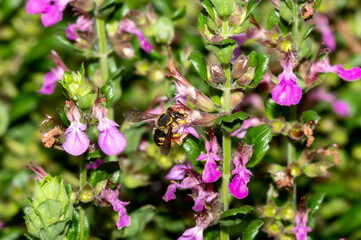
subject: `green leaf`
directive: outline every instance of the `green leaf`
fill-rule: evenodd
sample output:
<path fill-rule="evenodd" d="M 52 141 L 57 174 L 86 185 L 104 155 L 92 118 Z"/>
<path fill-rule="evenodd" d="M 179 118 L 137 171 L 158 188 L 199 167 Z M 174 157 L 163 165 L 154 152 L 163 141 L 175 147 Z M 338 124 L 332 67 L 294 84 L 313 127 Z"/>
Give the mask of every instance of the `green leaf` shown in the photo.
<path fill-rule="evenodd" d="M 307 28 L 303 35 L 302 40 L 303 41 L 308 37 L 313 30 L 314 29 L 316 28 L 316 25 L 311 25 L 311 26 Z"/>
<path fill-rule="evenodd" d="M 189 137 L 188 137 L 183 144 L 183 148 L 186 152 L 190 161 L 191 161 L 194 167 L 197 172 L 202 173 L 202 169 L 199 166 L 199 162 L 195 160 L 199 157 L 199 156 L 201 152 L 201 149 L 198 142 L 196 142 L 193 138 Z"/>
<path fill-rule="evenodd" d="M 127 227 L 125 227 L 123 233 L 123 237 L 134 237 L 142 233 L 146 225 L 151 221 L 155 214 L 155 207 L 151 205 L 146 205 L 136 210 L 130 214 L 131 221 L 131 225 Z"/>
<path fill-rule="evenodd" d="M 202 5 L 205 9 L 210 17 L 214 20 L 215 20 L 215 16 L 212 3 L 211 4 L 210 0 L 204 0 L 202 3 Z"/>
<path fill-rule="evenodd" d="M 211 42 L 206 44 L 206 49 L 212 52 L 218 59 L 221 63 L 226 64 L 230 63 L 234 56 L 233 57 L 233 52 L 237 46 L 237 44 L 235 40 L 231 39 L 226 39 L 220 42 Z"/>
<path fill-rule="evenodd" d="M 313 122 L 318 123 L 321 118 L 316 111 L 312 110 L 309 110 L 302 113 L 302 119 L 304 123 L 310 122 L 311 121 L 315 121 Z"/>
<path fill-rule="evenodd" d="M 234 12 L 236 4 L 235 2 L 237 2 L 234 0 L 210 0 L 212 3 L 218 14 L 221 18 L 224 18 L 229 16 Z"/>
<path fill-rule="evenodd" d="M 290 25 L 293 21 L 293 15 L 292 10 L 288 7 L 286 3 L 282 1 L 280 1 L 280 14 L 281 18 L 288 22 Z"/>
<path fill-rule="evenodd" d="M 312 43 L 310 38 L 305 38 L 307 39 L 303 40 L 301 44 L 298 53 L 299 51 L 299 56 L 302 58 L 306 57 L 311 53 L 312 47 Z"/>
<path fill-rule="evenodd" d="M 206 60 L 202 54 L 198 52 L 192 52 L 188 57 L 188 59 L 193 65 L 196 71 L 199 75 L 204 81 L 208 82 L 207 75 L 207 68 L 208 64 Z"/>
<path fill-rule="evenodd" d="M 317 194 L 313 194 L 308 200 L 307 198 L 307 205 L 310 210 L 309 214 L 309 218 L 311 218 L 317 210 L 318 210 L 324 199 L 326 194 L 324 193 L 315 193 Z"/>
<path fill-rule="evenodd" d="M 185 229 L 185 224 L 183 219 L 176 219 L 171 215 L 158 215 L 155 217 L 155 221 L 157 225 L 160 229 L 163 229 L 170 232 L 176 232 L 174 233 L 180 232 Z"/>
<path fill-rule="evenodd" d="M 264 224 L 265 223 L 261 220 L 257 219 L 258 220 L 254 220 L 249 224 L 248 225 L 245 230 L 245 235 L 243 240 L 253 240 L 256 236 L 258 234 L 259 230 Z"/>
<path fill-rule="evenodd" d="M 93 159 L 94 158 L 98 158 L 102 157 L 100 150 L 95 150 L 97 151 L 93 151 L 87 154 L 86 159 L 87 160 Z"/>
<path fill-rule="evenodd" d="M 242 111 L 229 115 L 225 115 L 219 118 L 215 121 L 214 125 L 218 125 L 221 126 L 222 129 L 230 133 L 240 128 L 244 120 L 248 118 L 248 115 L 244 112 L 240 112 Z"/>
<path fill-rule="evenodd" d="M 246 8 L 247 10 L 246 18 L 248 18 L 248 17 L 253 11 L 260 2 L 260 0 L 253 0 L 249 1 Z"/>
<path fill-rule="evenodd" d="M 186 10 L 185 6 L 183 7 L 180 9 L 179 9 L 172 15 L 171 20 L 173 21 L 183 18 L 186 14 Z"/>
<path fill-rule="evenodd" d="M 84 96 L 79 97 L 79 102 L 78 104 L 79 108 L 84 109 L 90 109 L 94 104 L 97 97 L 97 94 L 93 93 L 89 93 L 91 94 L 88 94 Z"/>
<path fill-rule="evenodd" d="M 230 115 L 225 115 L 218 118 L 217 119 L 214 123 L 214 125 L 220 125 L 225 122 L 230 123 L 231 123 L 237 120 L 242 120 L 242 121 L 248 118 L 248 114 L 244 112 L 240 111 L 235 113 L 234 113 Z"/>
<path fill-rule="evenodd" d="M 248 214 L 254 210 L 254 207 L 253 207 L 249 205 L 245 205 L 243 206 L 238 208 L 234 208 L 229 210 L 225 212 L 221 215 L 221 219 L 229 218 L 230 217 L 234 217 L 240 214 L 244 214 L 244 215 Z"/>
<path fill-rule="evenodd" d="M 0 133 L 0 137 L 5 133 L 8 127 L 10 120 L 9 116 L 9 112 L 7 108 L 7 107 L 3 101 L 0 101 Z"/>
<path fill-rule="evenodd" d="M 72 220 L 70 227 L 67 234 L 67 239 L 70 240 L 75 240 L 80 239 L 80 225 L 79 214 L 77 210 L 73 209 L 73 213 Z M 87 239 L 89 235 L 90 230 L 88 221 L 86 217 L 85 218 L 85 234 L 84 232 L 85 238 L 83 239 Z"/>
<path fill-rule="evenodd" d="M 252 167 L 259 163 L 262 159 L 270 147 L 268 143 L 270 142 L 273 136 L 272 133 L 272 129 L 270 126 L 266 125 L 259 125 L 261 126 L 254 127 L 248 130 L 245 136 L 245 142 L 249 145 L 253 145 L 253 152 L 252 156 L 250 160 L 247 164 L 247 167 Z"/>
<path fill-rule="evenodd" d="M 106 84 L 100 89 L 100 93 L 104 94 L 106 99 L 106 108 L 109 108 L 114 98 L 114 89 L 112 84 Z"/>
<path fill-rule="evenodd" d="M 249 67 L 256 67 L 254 75 L 252 82 L 246 87 L 255 88 L 263 78 L 265 73 L 266 73 L 268 68 L 269 58 L 266 54 L 260 53 L 259 53 L 252 51 L 249 55 Z"/>
<path fill-rule="evenodd" d="M 286 24 L 288 23 L 281 19 L 280 14 L 275 8 L 270 14 L 267 23 L 267 28 L 270 30 L 272 30 L 275 26 L 277 23 L 279 27 L 281 31 L 281 32 L 284 36 L 288 34 L 291 30 L 291 27 Z"/>
<path fill-rule="evenodd" d="M 204 10 L 202 10 L 200 14 L 198 16 L 198 27 L 200 31 L 204 36 L 205 33 L 205 27 L 207 22 L 207 18 L 206 11 Z"/>
<path fill-rule="evenodd" d="M 112 177 L 114 175 L 116 175 L 121 174 L 121 173 L 118 162 L 105 162 L 107 163 L 102 163 L 96 170 L 92 172 L 89 178 L 89 184 L 94 188 L 96 187 L 97 183 Z"/>
<path fill-rule="evenodd" d="M 205 229 L 204 240 L 212 240 L 216 239 L 219 235 L 220 234 L 220 230 L 218 225 L 215 226 L 207 227 L 206 231 Z"/>

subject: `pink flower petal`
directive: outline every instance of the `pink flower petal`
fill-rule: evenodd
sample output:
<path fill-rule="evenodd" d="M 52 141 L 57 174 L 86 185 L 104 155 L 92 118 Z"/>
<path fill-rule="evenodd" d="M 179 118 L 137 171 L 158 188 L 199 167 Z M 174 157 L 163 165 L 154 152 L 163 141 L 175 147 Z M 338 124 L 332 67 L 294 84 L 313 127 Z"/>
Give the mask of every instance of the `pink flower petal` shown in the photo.
<path fill-rule="evenodd" d="M 80 130 L 80 128 L 75 126 L 75 127 L 71 125 L 67 130 L 66 133 L 66 140 L 63 144 L 62 146 L 66 152 L 74 156 L 78 156 L 84 153 L 88 148 L 90 141 L 86 134 Z"/>
<path fill-rule="evenodd" d="M 240 178 L 240 175 L 236 175 L 228 186 L 230 191 L 233 196 L 239 199 L 241 199 L 245 198 L 248 194 L 247 183 L 244 181 L 245 180 Z"/>
<path fill-rule="evenodd" d="M 203 228 L 197 226 L 186 230 L 182 235 L 182 236 L 177 239 L 180 240 L 203 240 Z"/>
<path fill-rule="evenodd" d="M 176 198 L 175 193 L 178 185 L 177 183 L 173 183 L 168 186 L 166 194 L 164 195 L 162 199 L 167 202 L 171 200 L 177 199 Z"/>
<path fill-rule="evenodd" d="M 29 15 L 30 14 L 37 14 L 42 13 L 44 9 L 45 9 L 47 5 L 47 1 L 41 0 L 29 0 L 26 5 L 26 9 Z"/>
<path fill-rule="evenodd" d="M 342 67 L 342 65 L 335 65 L 330 68 L 330 71 L 333 72 L 337 73 L 341 78 L 347 81 L 353 81 L 357 80 L 361 78 L 361 68 L 357 67 L 353 67 L 353 68 L 347 70 Z"/>
<path fill-rule="evenodd" d="M 184 179 L 187 168 L 186 166 L 182 164 L 177 164 L 179 165 L 175 165 L 165 177 L 168 180 L 180 180 Z"/>
<path fill-rule="evenodd" d="M 112 126 L 108 125 L 102 132 L 100 129 L 102 129 L 101 124 L 100 122 L 98 126 L 100 132 L 99 136 L 98 141 L 99 146 L 103 152 L 110 156 L 118 154 L 123 151 L 127 144 L 127 143 L 126 139 L 124 135 L 120 133 L 117 127 Z"/>
<path fill-rule="evenodd" d="M 216 181 L 220 178 L 221 174 L 221 172 L 220 171 L 216 169 L 216 163 L 212 160 L 214 159 L 208 159 L 208 161 L 206 163 L 205 168 L 202 175 L 202 179 L 204 183 L 211 183 Z"/>
<path fill-rule="evenodd" d="M 280 105 L 291 106 L 289 105 L 294 105 L 298 104 L 302 96 L 302 89 L 298 86 L 297 82 L 291 81 L 283 80 L 273 89 L 272 93 L 272 97 L 274 101 Z"/>
<path fill-rule="evenodd" d="M 56 5 L 51 5 L 48 9 L 47 7 L 47 11 L 43 12 L 41 16 L 41 19 L 44 26 L 47 27 L 55 24 L 62 20 L 62 18 L 63 12 L 58 9 Z"/>
<path fill-rule="evenodd" d="M 65 34 L 68 39 L 72 41 L 76 40 L 78 37 L 77 33 L 76 32 L 76 26 L 75 24 L 72 24 L 68 25 L 68 26 L 65 31 Z"/>
<path fill-rule="evenodd" d="M 349 105 L 346 101 L 339 100 L 335 100 L 332 104 L 333 111 L 339 116 L 341 117 L 345 117 L 345 118 L 350 116 L 351 112 Z"/>

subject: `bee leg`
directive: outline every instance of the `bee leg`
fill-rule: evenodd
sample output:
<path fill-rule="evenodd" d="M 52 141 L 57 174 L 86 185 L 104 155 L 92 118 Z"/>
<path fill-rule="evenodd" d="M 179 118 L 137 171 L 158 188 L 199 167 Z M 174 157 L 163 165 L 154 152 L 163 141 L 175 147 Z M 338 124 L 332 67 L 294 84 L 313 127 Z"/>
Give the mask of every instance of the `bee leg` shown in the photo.
<path fill-rule="evenodd" d="M 173 139 L 178 145 L 182 145 L 183 143 L 183 141 L 177 139 Z"/>
<path fill-rule="evenodd" d="M 180 133 L 176 133 L 171 136 L 174 138 L 178 138 L 182 135 Z"/>
<path fill-rule="evenodd" d="M 185 120 L 177 120 L 177 123 L 180 124 L 186 124 L 188 122 Z"/>

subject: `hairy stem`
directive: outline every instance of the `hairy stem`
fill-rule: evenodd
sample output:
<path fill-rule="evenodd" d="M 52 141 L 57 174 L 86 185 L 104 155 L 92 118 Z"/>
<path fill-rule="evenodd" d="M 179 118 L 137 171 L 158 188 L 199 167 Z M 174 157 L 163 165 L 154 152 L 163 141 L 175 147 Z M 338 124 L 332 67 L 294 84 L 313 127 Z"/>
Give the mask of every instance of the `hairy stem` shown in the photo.
<path fill-rule="evenodd" d="M 287 165 L 289 166 L 292 162 L 296 161 L 296 150 L 293 142 L 286 136 L 287 138 Z M 294 105 L 290 107 L 289 110 L 290 121 L 296 121 L 297 117 L 297 105 Z M 294 183 L 293 187 L 293 191 L 292 198 L 294 207 L 296 208 L 297 197 L 296 184 Z"/>
<path fill-rule="evenodd" d="M 98 87 L 100 87 L 104 85 L 108 79 L 109 75 L 108 64 L 108 57 L 107 42 L 105 28 L 105 23 L 103 19 L 97 18 L 96 19 L 96 26 L 98 41 L 98 50 L 99 60 L 101 75 L 101 82 Z"/>
<path fill-rule="evenodd" d="M 79 212 L 79 220 L 80 224 L 79 229 L 79 240 L 81 240 L 85 239 L 85 220 L 86 222 L 85 210 L 81 205 L 78 210 Z M 85 163 L 85 159 L 80 159 L 79 166 L 80 170 L 79 179 L 79 190 L 83 189 L 82 188 L 86 183 L 86 176 L 87 172 Z"/>
<path fill-rule="evenodd" d="M 230 133 L 224 131 L 223 134 L 223 157 L 224 155 L 223 164 L 222 180 L 221 191 L 222 201 L 224 208 L 223 210 L 226 211 L 229 209 L 229 193 L 228 186 L 230 181 L 231 173 L 230 175 L 231 152 L 231 138 Z M 223 111 L 231 114 L 231 83 L 232 85 L 230 74 L 230 63 L 223 66 L 225 73 L 227 79 L 224 90 L 223 97 Z M 221 240 L 229 240 L 228 229 L 222 226 L 221 227 L 221 234 L 220 236 Z"/>

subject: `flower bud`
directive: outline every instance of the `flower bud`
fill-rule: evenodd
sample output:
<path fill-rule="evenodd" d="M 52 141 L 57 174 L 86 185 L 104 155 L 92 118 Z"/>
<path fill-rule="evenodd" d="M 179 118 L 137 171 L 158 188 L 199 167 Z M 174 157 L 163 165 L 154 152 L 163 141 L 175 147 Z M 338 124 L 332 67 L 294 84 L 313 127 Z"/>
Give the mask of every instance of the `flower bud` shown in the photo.
<path fill-rule="evenodd" d="M 236 5 L 235 11 L 231 14 L 230 19 L 230 25 L 235 26 L 241 25 L 243 22 L 244 21 L 246 12 L 244 12 L 242 7 L 240 5 Z"/>
<path fill-rule="evenodd" d="M 225 72 L 220 64 L 211 64 L 210 69 L 211 78 L 210 81 L 212 83 L 224 83 L 226 80 Z"/>
<path fill-rule="evenodd" d="M 131 59 L 135 56 L 135 52 L 133 46 L 129 43 L 122 43 L 124 44 L 120 44 L 114 45 L 114 49 L 117 54 L 122 57 L 127 59 Z"/>
<path fill-rule="evenodd" d="M 271 127 L 272 125 L 273 133 L 274 134 L 279 134 L 285 129 L 286 123 L 285 121 L 279 118 L 275 119 L 274 119 L 270 121 Z"/>
<path fill-rule="evenodd" d="M 94 200 L 95 196 L 95 193 L 92 187 L 88 182 L 87 184 L 83 186 L 79 193 L 79 200 L 84 203 L 90 202 L 90 201 Z"/>
<path fill-rule="evenodd" d="M 277 44 L 278 44 L 278 48 L 280 51 L 287 52 L 292 51 L 293 43 L 292 35 L 291 34 L 287 34 L 289 35 L 286 35 L 286 37 L 281 37 L 276 40 Z"/>
<path fill-rule="evenodd" d="M 283 206 L 280 209 L 281 218 L 284 220 L 293 220 L 295 216 L 295 213 L 294 208 L 292 203 L 289 202 L 287 203 Z"/>
<path fill-rule="evenodd" d="M 268 223 L 262 230 L 267 233 L 270 237 L 273 236 L 278 236 L 281 232 L 282 225 L 279 223 L 275 221 L 272 221 Z"/>
<path fill-rule="evenodd" d="M 234 92 L 232 93 L 231 94 L 231 107 L 234 108 L 243 100 L 244 96 L 243 92 Z"/>
<path fill-rule="evenodd" d="M 78 193 L 74 191 L 72 191 L 71 194 L 71 200 L 73 204 L 77 204 L 79 202 Z"/>
<path fill-rule="evenodd" d="M 236 81 L 238 85 L 243 86 L 245 86 L 251 83 L 253 79 L 255 71 L 255 68 L 253 67 L 252 67 L 248 68 L 248 69 L 245 74 L 244 74 Z"/>
<path fill-rule="evenodd" d="M 267 205 L 263 206 L 259 209 L 261 211 L 262 215 L 263 216 L 261 217 L 272 218 L 276 215 L 277 211 L 277 207 L 273 201 L 268 201 Z"/>
<path fill-rule="evenodd" d="M 172 21 L 168 18 L 164 16 L 161 16 L 157 21 L 155 27 L 155 37 L 157 42 L 166 44 L 170 44 L 172 41 L 174 37 L 174 26 Z"/>
<path fill-rule="evenodd" d="M 249 57 L 247 56 L 241 56 L 241 58 L 236 62 L 233 65 L 232 73 L 231 74 L 233 79 L 237 79 L 241 77 L 247 70 L 249 65 Z"/>
<path fill-rule="evenodd" d="M 78 73 L 72 72 L 65 72 L 63 78 L 62 82 L 61 80 L 60 82 L 64 88 L 68 91 L 70 98 L 75 101 L 79 100 L 79 98 L 91 93 L 91 88 L 87 83 L 85 80 L 84 75 L 84 70 L 83 73 L 77 72 Z"/>
<path fill-rule="evenodd" d="M 297 122 L 293 124 L 291 128 L 288 132 L 288 136 L 292 139 L 297 141 L 301 139 L 304 135 L 303 130 L 303 126 L 299 123 Z"/>
<path fill-rule="evenodd" d="M 25 208 L 25 220 L 28 231 L 33 237 L 41 239 L 65 239 L 67 232 L 72 220 L 73 206 L 70 197 L 71 192 L 64 186 L 62 177 L 52 177 L 48 174 L 44 179 L 39 182 L 35 182 L 35 186 L 33 198 L 29 200 L 29 206 Z"/>

